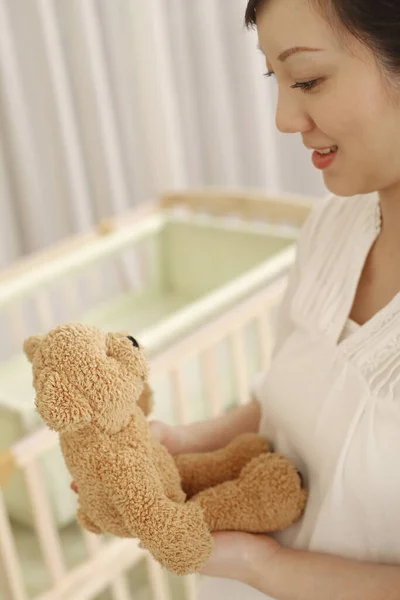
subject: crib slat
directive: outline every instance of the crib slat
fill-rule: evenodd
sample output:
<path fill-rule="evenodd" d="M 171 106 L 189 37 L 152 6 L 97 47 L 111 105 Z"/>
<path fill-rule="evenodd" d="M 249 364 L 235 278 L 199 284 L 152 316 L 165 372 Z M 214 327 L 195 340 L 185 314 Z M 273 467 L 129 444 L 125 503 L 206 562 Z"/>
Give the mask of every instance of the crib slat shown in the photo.
<path fill-rule="evenodd" d="M 6 600 L 27 600 L 27 596 L 25 592 L 22 573 L 15 545 L 13 534 L 8 517 L 2 493 L 0 492 L 0 569 L 1 581 L 4 582 L 6 596 Z"/>
<path fill-rule="evenodd" d="M 47 592 L 34 599 L 37 600 L 59 600 L 61 599 L 86 600 L 94 597 L 112 584 L 112 580 L 122 572 L 131 568 L 143 557 L 143 551 L 139 550 L 133 540 L 129 539 L 115 539 L 103 545 L 101 550 L 96 557 L 81 563 L 67 574 L 60 583 Z"/>
<path fill-rule="evenodd" d="M 165 573 L 160 565 L 149 555 L 146 558 L 146 564 L 148 575 L 149 583 L 151 594 L 151 600 L 171 600 L 171 597 L 168 582 L 167 582 Z"/>
<path fill-rule="evenodd" d="M 233 309 L 227 310 L 215 318 L 200 326 L 197 326 L 193 332 L 185 335 L 183 339 L 157 354 L 152 360 L 152 372 L 157 374 L 165 372 L 181 362 L 183 355 L 187 359 L 197 355 L 211 345 L 216 344 L 240 326 L 244 326 L 261 312 L 262 307 L 269 309 L 277 305 L 286 286 L 286 277 L 282 277 L 266 289 L 260 291 L 236 305 Z M 142 334 L 141 339 L 143 345 L 147 346 L 160 334 L 160 329 L 153 337 Z M 171 327 L 170 322 L 166 331 L 170 331 Z M 161 326 L 161 332 L 164 333 L 163 326 Z"/>
<path fill-rule="evenodd" d="M 211 347 L 204 352 L 202 358 L 202 366 L 206 398 L 211 410 L 211 416 L 216 416 L 220 414 L 220 398 L 218 378 L 216 367 L 215 348 Z"/>
<path fill-rule="evenodd" d="M 86 549 L 90 558 L 93 558 L 99 551 L 102 546 L 101 540 L 99 536 L 88 531 L 82 528 L 82 533 Z"/>
<path fill-rule="evenodd" d="M 197 600 L 198 594 L 198 575 L 190 575 L 183 578 L 184 600 Z"/>
<path fill-rule="evenodd" d="M 234 364 L 234 370 L 236 377 L 239 402 L 241 404 L 246 404 L 249 399 L 249 392 L 247 372 L 247 360 L 243 337 L 244 333 L 243 329 L 235 330 L 232 335 L 232 345 Z"/>
<path fill-rule="evenodd" d="M 269 320 L 268 315 L 264 310 L 259 316 L 257 320 L 257 324 L 258 334 L 260 342 L 261 356 L 261 364 L 264 369 L 269 365 L 271 359 L 271 355 L 273 342 L 273 338 Z"/>
<path fill-rule="evenodd" d="M 53 448 L 57 446 L 59 438 L 57 433 L 46 428 L 42 428 L 16 442 L 12 448 L 12 452 L 13 458 L 18 468 L 23 469 L 33 461 Z"/>
<path fill-rule="evenodd" d="M 51 508 L 46 493 L 46 488 L 36 461 L 30 463 L 26 468 L 24 473 L 33 510 L 36 531 L 38 536 L 45 563 L 49 571 L 52 581 L 56 584 L 61 581 L 66 571 L 60 542 L 57 530 L 53 521 Z"/>
<path fill-rule="evenodd" d="M 185 424 L 189 422 L 189 417 L 187 407 L 187 399 L 185 393 L 184 384 L 182 374 L 179 368 L 175 367 L 170 372 L 171 383 L 173 398 L 174 405 L 176 417 L 179 424 Z"/>
<path fill-rule="evenodd" d="M 131 597 L 128 585 L 126 579 L 122 573 L 116 579 L 112 585 L 111 589 L 112 595 L 113 600 L 131 600 Z"/>

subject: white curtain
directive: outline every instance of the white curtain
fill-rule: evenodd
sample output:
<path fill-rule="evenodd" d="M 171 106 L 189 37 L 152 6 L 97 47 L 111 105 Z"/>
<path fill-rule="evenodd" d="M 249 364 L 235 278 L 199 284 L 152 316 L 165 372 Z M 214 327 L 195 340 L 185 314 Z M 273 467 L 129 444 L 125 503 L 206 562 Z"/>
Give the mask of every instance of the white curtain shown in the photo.
<path fill-rule="evenodd" d="M 243 29 L 244 0 L 0 0 L 0 266 L 5 266 L 22 254 L 36 250 L 74 232 L 86 229 L 101 218 L 118 213 L 165 190 L 199 185 L 248 186 L 273 191 L 301 192 L 319 196 L 325 193 L 321 178 L 314 170 L 298 136 L 278 135 L 274 122 L 276 84 L 261 77 L 265 67 L 256 46 L 256 34 Z"/>

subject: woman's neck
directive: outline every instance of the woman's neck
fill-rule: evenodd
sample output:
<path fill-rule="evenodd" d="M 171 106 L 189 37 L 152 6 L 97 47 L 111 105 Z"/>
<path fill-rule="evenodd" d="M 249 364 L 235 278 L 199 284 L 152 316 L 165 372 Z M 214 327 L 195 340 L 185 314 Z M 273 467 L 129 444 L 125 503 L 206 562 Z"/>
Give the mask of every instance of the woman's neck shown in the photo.
<path fill-rule="evenodd" d="M 398 254 L 400 257 L 400 184 L 395 190 L 395 188 L 379 193 L 381 211 L 382 223 L 381 237 L 384 239 L 386 244 L 390 245 L 394 253 Z"/>

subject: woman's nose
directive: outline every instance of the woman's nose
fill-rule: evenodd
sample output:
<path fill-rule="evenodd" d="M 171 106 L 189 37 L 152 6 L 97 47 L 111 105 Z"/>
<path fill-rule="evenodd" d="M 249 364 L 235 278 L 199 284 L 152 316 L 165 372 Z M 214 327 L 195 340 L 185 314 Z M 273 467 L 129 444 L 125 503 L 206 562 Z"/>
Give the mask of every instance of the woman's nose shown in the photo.
<path fill-rule="evenodd" d="M 300 103 L 299 103 L 294 99 L 285 96 L 279 98 L 276 113 L 276 128 L 282 133 L 303 133 L 312 128 L 312 120 L 304 110 Z"/>

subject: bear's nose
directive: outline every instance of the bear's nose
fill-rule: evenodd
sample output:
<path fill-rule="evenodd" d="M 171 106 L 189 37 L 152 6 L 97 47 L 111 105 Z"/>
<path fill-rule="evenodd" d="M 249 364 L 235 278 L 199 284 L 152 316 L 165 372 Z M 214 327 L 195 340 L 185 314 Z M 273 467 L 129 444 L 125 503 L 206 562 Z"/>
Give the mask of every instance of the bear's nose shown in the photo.
<path fill-rule="evenodd" d="M 139 345 L 135 338 L 131 336 L 127 336 L 127 340 L 128 338 L 132 343 L 134 347 L 139 348 Z"/>

